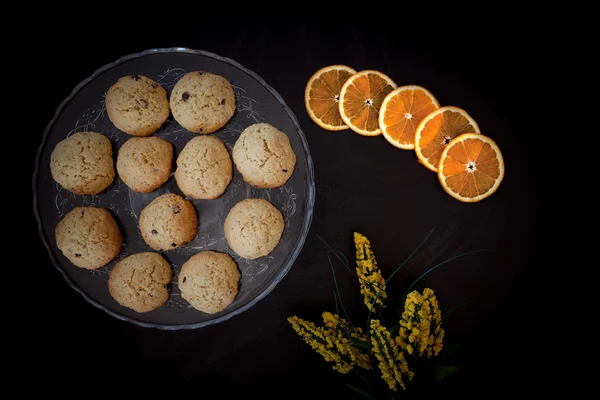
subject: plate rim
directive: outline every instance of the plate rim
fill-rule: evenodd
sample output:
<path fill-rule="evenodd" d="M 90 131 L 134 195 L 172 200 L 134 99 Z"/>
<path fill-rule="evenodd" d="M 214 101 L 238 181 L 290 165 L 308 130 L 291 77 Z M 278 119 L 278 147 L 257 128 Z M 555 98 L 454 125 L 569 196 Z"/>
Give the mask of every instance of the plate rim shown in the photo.
<path fill-rule="evenodd" d="M 140 52 L 127 54 L 110 63 L 104 65 L 95 70 L 91 75 L 78 83 L 67 97 L 60 102 L 52 118 L 45 127 L 42 138 L 35 155 L 35 164 L 32 178 L 33 206 L 34 215 L 38 226 L 38 233 L 53 265 L 61 274 L 70 287 L 81 295 L 87 302 L 118 320 L 125 321 L 141 327 L 165 330 L 197 329 L 203 327 L 220 323 L 244 312 L 266 297 L 288 273 L 303 247 L 311 225 L 315 200 L 315 180 L 313 162 L 305 135 L 294 113 L 284 100 L 281 95 L 256 73 L 230 58 L 221 56 L 209 51 L 184 47 L 168 47 L 164 48 L 151 48 Z M 307 201 L 305 211 L 305 216 L 300 237 L 295 246 L 287 265 L 277 274 L 272 282 L 256 297 L 238 309 L 210 320 L 189 324 L 180 324 L 170 325 L 146 322 L 122 315 L 112 310 L 88 296 L 67 274 L 55 257 L 44 233 L 38 207 L 38 195 L 36 185 L 39 173 L 41 154 L 46 144 L 49 132 L 51 128 L 67 103 L 87 84 L 103 72 L 129 60 L 160 53 L 185 53 L 209 57 L 235 66 L 255 79 L 273 95 L 282 106 L 296 128 L 306 157 L 307 170 L 309 183 L 307 187 Z"/>

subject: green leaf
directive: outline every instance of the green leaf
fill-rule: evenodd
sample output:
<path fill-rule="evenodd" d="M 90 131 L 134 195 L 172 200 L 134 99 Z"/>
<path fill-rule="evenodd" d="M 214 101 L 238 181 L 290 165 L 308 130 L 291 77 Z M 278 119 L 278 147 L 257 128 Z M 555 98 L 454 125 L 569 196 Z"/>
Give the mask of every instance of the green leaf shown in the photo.
<path fill-rule="evenodd" d="M 417 248 L 394 270 L 385 281 L 385 287 L 388 286 L 391 279 L 409 260 L 419 249 L 433 232 L 435 228 L 435 225 L 429 233 Z M 367 322 L 366 326 L 367 330 L 369 329 L 371 317 L 371 313 L 384 287 L 382 285 L 377 293 L 375 298 L 372 303 L 367 317 Z M 404 298 L 403 301 L 404 303 Z"/>
<path fill-rule="evenodd" d="M 372 348 L 372 344 L 368 342 L 362 340 L 356 339 L 352 339 L 352 343 L 362 348 L 369 350 Z"/>
<path fill-rule="evenodd" d="M 435 372 L 435 383 L 437 383 L 444 378 L 450 375 L 459 369 L 458 368 L 457 366 L 449 365 L 442 365 L 444 366 L 439 366 L 435 367 L 434 374 Z"/>
<path fill-rule="evenodd" d="M 464 253 L 452 257 L 434 266 L 429 269 L 416 279 L 412 283 L 407 290 L 402 300 L 404 302 L 413 287 L 423 278 L 428 274 L 433 271 L 445 264 L 455 259 L 468 255 L 480 252 L 486 251 L 490 251 L 492 249 L 480 249 L 482 250 L 477 250 Z"/>
<path fill-rule="evenodd" d="M 372 395 L 368 392 L 355 386 L 348 383 L 345 384 L 350 388 L 348 389 L 350 389 L 356 393 L 368 399 L 373 400 L 374 400 L 374 396 Z"/>

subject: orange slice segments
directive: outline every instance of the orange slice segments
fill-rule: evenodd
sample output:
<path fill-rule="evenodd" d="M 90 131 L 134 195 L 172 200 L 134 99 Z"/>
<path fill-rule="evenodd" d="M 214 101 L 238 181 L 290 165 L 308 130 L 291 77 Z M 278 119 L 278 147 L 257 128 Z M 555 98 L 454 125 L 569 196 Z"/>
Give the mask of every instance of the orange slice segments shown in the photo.
<path fill-rule="evenodd" d="M 480 134 L 468 133 L 457 136 L 445 147 L 441 155 L 438 170 L 438 178 L 445 191 L 453 197 L 463 202 L 477 202 L 493 194 L 498 188 L 504 177 L 505 170 L 503 156 L 496 143 L 488 137 Z"/>
<path fill-rule="evenodd" d="M 480 133 L 479 126 L 467 112 L 460 108 L 452 106 L 445 106 L 439 108 L 428 115 L 419 123 L 415 132 L 415 151 L 418 159 L 424 166 L 436 173 L 440 158 L 445 146 L 454 138 L 464 133 Z"/>
<path fill-rule="evenodd" d="M 394 81 L 386 75 L 378 71 L 372 70 L 364 70 L 353 75 L 345 82 L 340 91 L 339 112 L 341 117 L 345 124 L 358 134 L 366 136 L 375 136 L 381 134 L 381 130 L 379 127 L 379 111 L 384 98 L 393 90 L 398 87 Z"/>
<path fill-rule="evenodd" d="M 420 86 L 414 85 L 408 85 L 399 87 L 388 94 L 384 99 L 379 112 L 379 126 L 386 140 L 393 145 L 401 149 L 410 150 L 414 149 L 415 132 L 418 125 L 426 116 L 440 107 L 438 100 L 426 89 Z"/>
<path fill-rule="evenodd" d="M 306 109 L 311 119 L 322 128 L 331 131 L 337 131 L 349 129 L 340 116 L 338 106 L 340 91 L 341 87 L 349 77 L 357 72 L 353 69 L 344 65 L 332 65 L 320 69 L 312 75 L 305 88 L 305 94 L 304 99 Z"/>

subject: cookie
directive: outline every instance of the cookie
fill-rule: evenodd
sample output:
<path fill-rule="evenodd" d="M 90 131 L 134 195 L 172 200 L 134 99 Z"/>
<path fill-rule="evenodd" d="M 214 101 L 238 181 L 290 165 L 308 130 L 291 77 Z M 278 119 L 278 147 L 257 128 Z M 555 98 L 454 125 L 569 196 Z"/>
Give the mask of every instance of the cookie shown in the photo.
<path fill-rule="evenodd" d="M 119 150 L 116 165 L 117 172 L 119 176 L 128 187 L 137 192 L 146 193 L 153 191 L 159 187 L 168 180 L 172 168 L 173 152 L 173 146 L 168 142 L 158 137 L 154 136 L 152 137 L 137 137 L 131 138 L 124 143 Z"/>
<path fill-rule="evenodd" d="M 284 185 L 293 174 L 296 162 L 296 157 L 287 135 L 271 125 L 266 123 L 258 123 L 248 127 L 241 133 L 234 146 L 232 153 L 234 163 L 242 175 L 244 181 L 257 188 L 275 188 Z"/>
<path fill-rule="evenodd" d="M 197 310 L 211 314 L 221 311 L 231 304 L 237 295 L 240 276 L 237 266 L 233 260 L 228 254 L 211 251 L 202 251 L 189 259 L 182 267 L 178 279 L 178 284 L 182 298 L 186 300 Z"/>
<path fill-rule="evenodd" d="M 139 221 L 139 228 L 144 240 L 149 246 L 155 250 L 170 250 L 175 249 L 184 245 L 195 237 L 198 227 L 198 221 L 196 211 L 191 202 L 176 194 L 172 193 L 167 193 L 156 198 L 145 207 L 140 214 Z"/>
<path fill-rule="evenodd" d="M 174 118 L 183 128 L 195 133 L 211 133 L 223 127 L 231 118 L 235 111 L 235 96 L 232 86 L 228 80 L 221 76 L 207 72 L 199 71 L 193 71 L 186 74 L 175 84 L 170 97 L 170 108 Z"/>
<path fill-rule="evenodd" d="M 118 255 L 121 249 L 123 238 L 118 226 L 110 212 L 103 208 L 93 207 L 76 207 L 64 216 L 55 229 L 55 238 L 57 247 L 68 260 L 78 267 L 88 269 L 97 269 L 107 264 Z"/>
<path fill-rule="evenodd" d="M 253 198 L 247 198 L 237 203 L 229 212 L 224 223 L 224 228 L 226 240 L 233 251 L 240 256 L 247 259 L 253 259 L 267 255 L 276 247 L 280 240 L 284 229 L 284 221 L 281 212 L 269 202 L 263 199 Z"/>
<path fill-rule="evenodd" d="M 101 134 L 94 132 L 78 132 L 59 142 L 51 153 L 50 168 L 53 179 L 65 189 L 79 195 L 94 195 L 100 193 L 114 181 L 115 173 L 112 146 L 108 138 Z"/>
<path fill-rule="evenodd" d="M 110 272 L 108 283 L 109 294 L 121 305 L 140 313 L 148 312 L 160 307 L 168 300 L 167 284 L 171 281 L 172 273 L 170 265 L 160 254 L 152 252 L 145 252 L 131 255 L 117 262 Z"/>
<path fill-rule="evenodd" d="M 137 136 L 147 136 L 152 134 L 160 128 L 171 114 L 166 90 L 157 82 L 147 77 L 139 75 L 123 76 L 108 89 L 105 100 L 106 110 L 109 118 L 116 128 L 130 135 Z"/>
<path fill-rule="evenodd" d="M 177 158 L 177 168 L 175 174 L 175 178 L 178 186 L 185 195 L 197 199 L 214 199 L 220 196 L 226 189 L 232 178 L 233 167 L 229 153 L 222 141 L 213 136 L 200 136 L 192 139 L 187 143 Z"/>

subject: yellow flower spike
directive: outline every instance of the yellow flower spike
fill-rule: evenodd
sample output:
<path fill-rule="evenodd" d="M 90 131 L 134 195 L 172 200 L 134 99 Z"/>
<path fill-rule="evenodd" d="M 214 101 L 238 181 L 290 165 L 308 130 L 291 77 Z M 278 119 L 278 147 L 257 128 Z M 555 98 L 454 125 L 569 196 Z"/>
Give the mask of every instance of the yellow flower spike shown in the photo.
<path fill-rule="evenodd" d="M 406 390 L 405 381 L 411 381 L 414 374 L 410 370 L 402 352 L 392 339 L 389 331 L 376 319 L 371 319 L 370 324 L 372 351 L 379 362 L 379 367 L 382 374 L 382 378 L 388 385 L 391 390 L 397 391 L 399 386 Z"/>
<path fill-rule="evenodd" d="M 436 297 L 433 290 L 429 288 L 425 288 L 422 294 L 415 290 L 408 295 L 405 301 L 405 308 L 400 321 L 401 328 L 399 334 L 400 348 L 405 348 L 409 354 L 421 357 L 425 356 L 429 357 L 438 355 L 443 347 L 443 342 L 444 332 L 441 326 L 441 314 Z"/>
<path fill-rule="evenodd" d="M 332 339 L 333 335 L 331 331 L 323 327 L 318 327 L 312 322 L 301 319 L 296 316 L 288 317 L 288 320 L 294 329 L 304 340 L 308 344 L 327 361 L 335 363 L 333 369 L 343 374 L 350 372 L 353 368 L 353 364 L 343 357 L 336 351 L 334 343 Z"/>
<path fill-rule="evenodd" d="M 373 252 L 371 248 L 370 242 L 366 237 L 359 233 L 355 232 L 354 237 L 356 252 L 357 273 L 360 285 L 360 291 L 364 298 L 364 302 L 371 312 L 374 300 L 377 305 L 385 306 L 384 301 L 387 297 L 385 290 L 385 281 L 378 266 Z"/>
<path fill-rule="evenodd" d="M 372 368 L 370 364 L 370 360 L 368 354 L 364 354 L 358 346 L 351 342 L 351 339 L 367 342 L 368 338 L 364 333 L 362 329 L 358 327 L 353 327 L 344 319 L 339 317 L 339 315 L 328 312 L 322 314 L 323 321 L 330 334 L 328 338 L 329 347 L 333 348 L 353 366 L 357 365 L 361 368 L 368 370 Z"/>

